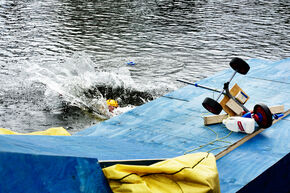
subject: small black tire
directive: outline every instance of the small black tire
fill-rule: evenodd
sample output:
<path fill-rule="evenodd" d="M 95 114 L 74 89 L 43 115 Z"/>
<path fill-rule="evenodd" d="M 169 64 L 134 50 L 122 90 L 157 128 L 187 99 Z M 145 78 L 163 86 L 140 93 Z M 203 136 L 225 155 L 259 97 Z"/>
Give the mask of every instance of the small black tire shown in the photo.
<path fill-rule="evenodd" d="M 222 106 L 216 101 L 208 97 L 206 97 L 202 104 L 205 109 L 212 113 L 217 115 L 221 113 L 220 112 L 222 111 Z"/>
<path fill-rule="evenodd" d="M 258 104 L 254 106 L 254 108 L 253 113 L 257 115 L 259 116 L 257 117 L 261 117 L 261 120 L 256 121 L 260 128 L 265 128 L 263 129 L 269 128 L 272 124 L 273 121 L 272 116 L 273 116 L 270 110 L 267 105 L 263 104 Z"/>
<path fill-rule="evenodd" d="M 248 70 L 249 72 L 250 67 L 243 59 L 239 58 L 233 58 L 230 63 L 230 65 L 232 68 L 234 70 L 239 73 L 244 75 L 247 74 Z"/>

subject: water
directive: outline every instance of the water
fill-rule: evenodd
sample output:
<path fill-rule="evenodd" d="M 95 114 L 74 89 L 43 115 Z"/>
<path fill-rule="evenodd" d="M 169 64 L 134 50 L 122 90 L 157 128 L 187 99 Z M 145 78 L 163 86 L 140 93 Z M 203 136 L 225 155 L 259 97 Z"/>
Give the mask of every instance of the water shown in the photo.
<path fill-rule="evenodd" d="M 111 0 L 85 0 L 81 1 L 71 0 L 26 0 L 20 1 L 0 0 L 0 76 L 1 80 L 0 99 L 0 113 L 1 127 L 7 128 L 20 132 L 28 132 L 47 129 L 56 126 L 67 127 L 72 134 L 112 116 L 108 111 L 105 100 L 109 98 L 118 99 L 120 106 L 118 113 L 124 112 L 169 92 L 185 86 L 175 80 L 181 78 L 193 82 L 211 75 L 228 67 L 230 59 L 237 56 L 246 60 L 250 58 L 259 58 L 273 60 L 279 60 L 290 56 L 290 4 L 288 0 L 259 1 L 239 0 L 221 0 L 217 1 L 205 0 L 180 1 L 176 0 L 125 0 L 121 1 Z M 127 65 L 132 60 L 136 65 Z"/>

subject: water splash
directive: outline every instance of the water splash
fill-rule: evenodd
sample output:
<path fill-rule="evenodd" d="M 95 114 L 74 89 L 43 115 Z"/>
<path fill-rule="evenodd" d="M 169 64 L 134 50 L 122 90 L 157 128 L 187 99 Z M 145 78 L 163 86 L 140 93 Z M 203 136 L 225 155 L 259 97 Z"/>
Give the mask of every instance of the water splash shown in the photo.
<path fill-rule="evenodd" d="M 107 119 L 115 115 L 131 109 L 137 106 L 154 99 L 156 93 L 153 86 L 136 84 L 132 78 L 128 67 L 121 64 L 116 68 L 111 67 L 107 69 L 103 66 L 94 63 L 86 53 L 79 53 L 73 55 L 70 59 L 62 60 L 57 60 L 57 62 L 43 62 L 39 63 L 35 62 L 29 63 L 25 69 L 26 76 L 30 76 L 26 79 L 32 83 L 38 82 L 46 86 L 45 97 L 47 103 L 46 108 L 47 110 L 66 109 L 72 107 L 76 107 L 87 112 L 91 113 L 101 119 Z M 111 98 L 117 100 L 120 106 L 119 110 L 113 114 L 108 111 L 106 100 Z"/>

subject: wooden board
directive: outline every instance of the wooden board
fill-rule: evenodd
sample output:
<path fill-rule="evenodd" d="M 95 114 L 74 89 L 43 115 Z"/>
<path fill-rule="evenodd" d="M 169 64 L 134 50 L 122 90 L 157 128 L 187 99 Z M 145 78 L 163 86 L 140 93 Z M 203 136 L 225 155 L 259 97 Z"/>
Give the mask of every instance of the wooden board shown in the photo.
<path fill-rule="evenodd" d="M 225 97 L 221 100 L 220 104 L 223 108 L 223 109 L 228 115 L 233 116 L 237 114 L 227 106 L 226 107 L 227 102 L 231 99 L 227 96 L 223 96 Z M 236 96 L 240 91 L 244 93 L 246 93 L 236 84 L 230 89 L 230 93 L 232 96 Z M 248 97 L 246 101 L 245 102 L 250 98 Z"/>
<path fill-rule="evenodd" d="M 277 105 L 279 106 L 274 106 L 270 107 L 270 110 L 272 114 L 280 113 L 284 112 L 284 105 Z"/>
<path fill-rule="evenodd" d="M 212 115 L 204 117 L 203 116 L 204 121 L 204 125 L 210 125 L 215 124 L 222 123 L 222 120 L 227 118 L 230 116 L 226 114 L 221 114 L 223 115 Z"/>
<path fill-rule="evenodd" d="M 236 103 L 233 99 L 230 99 L 226 104 L 226 106 L 230 108 L 236 115 L 242 115 L 243 109 L 243 108 Z"/>
<path fill-rule="evenodd" d="M 231 145 L 227 148 L 219 153 L 215 156 L 217 160 L 229 153 L 233 150 L 235 149 L 246 142 L 247 141 L 254 137 L 266 129 L 262 128 L 258 130 L 251 134 L 246 136 L 238 141 Z M 284 115 L 278 119 L 273 121 L 273 125 L 274 124 L 285 117 L 289 115 L 290 111 L 290 109 L 288 109 L 285 113 L 284 111 Z"/>

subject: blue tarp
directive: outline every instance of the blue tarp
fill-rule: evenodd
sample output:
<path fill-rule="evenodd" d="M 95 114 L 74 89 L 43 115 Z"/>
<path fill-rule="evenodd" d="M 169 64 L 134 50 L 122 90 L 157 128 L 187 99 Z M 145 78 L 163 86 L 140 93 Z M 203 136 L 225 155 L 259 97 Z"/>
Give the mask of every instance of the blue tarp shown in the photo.
<path fill-rule="evenodd" d="M 93 159 L 77 157 L 55 156 L 15 153 L 1 152 L 0 156 L 0 193 L 18 193 L 22 192 L 29 193 L 77 193 L 81 192 L 92 193 L 111 193 L 111 191 L 99 165 L 97 159 Z"/>
<path fill-rule="evenodd" d="M 208 143 L 216 138 L 216 135 L 211 129 L 218 133 L 218 137 L 223 137 L 229 134 L 229 131 L 221 124 L 208 127 L 204 126 L 202 117 L 207 111 L 203 108 L 201 104 L 205 97 L 212 96 L 213 92 L 192 86 L 187 86 L 176 91 L 152 101 L 133 110 L 87 129 L 77 134 L 86 135 L 117 140 L 124 140 L 135 143 L 138 142 L 147 145 L 151 145 L 157 148 L 165 148 L 168 152 L 168 157 L 176 156 L 170 152 L 175 152 L 178 154 L 182 154 L 187 151 Z M 253 109 L 254 105 L 258 103 L 263 103 L 269 106 L 280 105 L 285 105 L 286 110 L 290 105 L 288 97 L 290 93 L 289 73 L 290 59 L 277 62 L 272 62 L 257 59 L 248 61 L 251 67 L 250 71 L 246 76 L 238 74 L 233 81 L 238 83 L 241 88 L 251 97 L 246 105 L 249 109 Z M 232 68 L 200 81 L 199 83 L 205 85 L 217 88 L 222 88 L 224 82 L 228 80 L 233 72 Z M 246 134 L 238 133 L 233 133 L 224 140 L 232 143 L 242 138 Z M 204 147 L 199 151 L 207 151 L 221 146 L 228 145 L 228 143 L 218 142 L 214 144 Z M 223 149 L 217 149 L 212 152 L 217 153 Z"/>
<path fill-rule="evenodd" d="M 202 115 L 207 113 L 201 104 L 205 97 L 212 97 L 213 92 L 192 86 L 186 86 L 123 114 L 89 128 L 72 136 L 0 136 L 0 181 L 5 183 L 7 188 L 13 188 L 13 184 L 7 182 L 11 179 L 16 181 L 18 176 L 25 176 L 19 168 L 24 167 L 31 163 L 40 168 L 43 161 L 52 157 L 61 157 L 86 160 L 94 159 L 97 165 L 97 160 L 118 160 L 135 159 L 166 158 L 178 156 L 188 151 L 221 137 L 227 136 L 230 132 L 220 124 L 207 127 L 203 125 Z M 222 192 L 235 192 L 259 175 L 289 152 L 289 146 L 287 136 L 289 136 L 289 117 L 288 119 L 279 122 L 221 159 L 217 162 L 220 178 Z M 289 79 L 290 71 L 290 58 L 276 62 L 254 59 L 248 61 L 251 68 L 247 76 L 237 74 L 231 84 L 235 82 L 251 97 L 246 105 L 250 110 L 258 103 L 263 103 L 269 106 L 284 105 L 285 109 L 289 109 L 290 83 Z M 208 78 L 199 81 L 198 83 L 222 89 L 224 82 L 228 80 L 233 72 L 231 68 Z M 13 175 L 8 175 L 8 169 L 3 163 L 13 159 L 14 155 L 22 155 L 26 158 L 12 164 L 19 164 Z M 216 154 L 225 148 L 218 148 L 229 144 L 225 142 L 215 142 L 196 151 L 211 151 Z M 44 183 L 48 178 L 53 178 L 53 173 L 30 173 L 28 168 L 24 173 L 32 178 L 37 178 L 42 175 L 47 176 L 42 178 Z M 232 133 L 225 140 L 232 143 L 244 137 L 243 133 Z M 61 161 L 54 164 L 56 168 L 64 167 L 64 170 L 70 170 L 74 167 L 66 167 L 66 161 Z M 97 182 L 90 177 L 86 182 L 88 186 Z M 100 172 L 97 177 L 103 183 L 103 177 Z M 57 187 L 66 182 L 73 183 L 73 181 L 60 181 Z M 34 160 L 40 155 L 44 160 Z M 77 174 L 83 170 L 75 170 Z M 78 184 L 83 180 L 80 176 Z M 0 190 L 4 190 L 1 183 Z M 5 160 L 2 155 L 6 156 Z M 99 171 L 99 168 L 94 168 Z"/>

